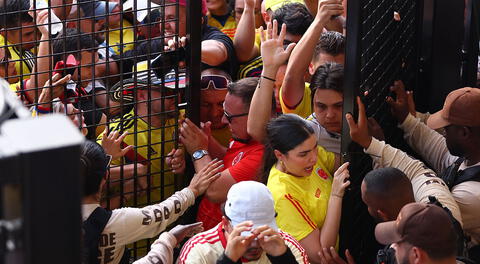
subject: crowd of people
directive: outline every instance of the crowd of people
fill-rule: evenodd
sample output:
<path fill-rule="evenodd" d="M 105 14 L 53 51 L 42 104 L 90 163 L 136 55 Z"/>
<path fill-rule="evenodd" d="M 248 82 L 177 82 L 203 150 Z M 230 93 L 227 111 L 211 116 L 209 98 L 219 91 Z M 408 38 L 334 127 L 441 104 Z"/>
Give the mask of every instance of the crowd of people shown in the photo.
<path fill-rule="evenodd" d="M 57 113 L 66 114 L 85 137 L 80 154 L 80 176 L 84 185 L 82 202 L 83 228 L 83 263 L 295 263 L 354 264 L 356 256 L 349 251 L 339 252 L 343 198 L 351 183 L 349 163 L 341 160 L 341 133 L 348 129 L 351 138 L 372 158 L 374 169 L 366 174 L 361 184 L 361 199 L 377 224 L 374 236 L 385 247 L 377 256 L 378 263 L 480 263 L 480 88 L 452 87 L 442 110 L 433 114 L 416 112 L 412 93 L 400 79 L 391 84 L 392 97 L 385 98 L 407 143 L 423 160 L 417 159 L 385 142 L 378 124 L 366 114 L 364 102 L 357 97 L 358 117 L 343 112 L 346 0 L 202 0 L 201 51 L 201 87 L 188 87 L 200 91 L 200 124 L 195 124 L 178 108 L 185 99 L 181 94 L 186 85 L 185 64 L 192 44 L 187 39 L 187 0 L 181 0 L 76 0 L 49 0 L 45 9 L 38 9 L 42 0 L 2 0 L 0 8 L 0 76 L 8 81 L 10 88 L 35 116 Z M 157 238 L 142 258 L 133 260 L 128 245 L 147 238 Z M 168 228 L 197 201 L 196 223 Z M 186 188 L 175 192 L 175 178 L 191 179 Z M 192 174 L 187 168 L 187 159 L 192 159 Z M 181 245 L 179 255 L 174 257 L 174 247 Z"/>

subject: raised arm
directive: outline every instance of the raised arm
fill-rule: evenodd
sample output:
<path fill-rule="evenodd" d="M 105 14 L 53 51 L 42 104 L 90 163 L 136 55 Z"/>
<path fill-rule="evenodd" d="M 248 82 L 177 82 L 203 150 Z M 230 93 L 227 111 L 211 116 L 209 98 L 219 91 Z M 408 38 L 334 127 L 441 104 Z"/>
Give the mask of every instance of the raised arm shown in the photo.
<path fill-rule="evenodd" d="M 32 74 L 29 80 L 26 82 L 25 93 L 27 97 L 30 102 L 35 102 L 37 101 L 35 88 L 43 86 L 49 78 L 49 72 L 50 66 L 49 62 L 50 50 L 50 35 L 47 28 L 48 20 L 48 14 L 49 10 L 43 10 L 38 12 L 36 18 L 37 27 L 41 33 L 41 37 L 36 61 Z"/>
<path fill-rule="evenodd" d="M 255 57 L 259 55 L 259 51 L 257 46 L 255 44 L 255 16 L 254 11 L 255 1 L 261 1 L 259 0 L 246 0 L 245 5 L 242 16 L 240 20 L 236 30 L 235 35 L 233 42 L 236 54 L 239 62 L 246 62 Z"/>
<path fill-rule="evenodd" d="M 217 66 L 221 64 L 227 60 L 228 58 L 228 53 L 227 49 L 224 44 L 218 41 L 214 40 L 204 40 L 201 44 L 201 60 L 202 62 L 211 66 Z"/>
<path fill-rule="evenodd" d="M 343 7 L 340 0 L 320 0 L 318 4 L 318 11 L 313 22 L 296 46 L 293 51 L 287 67 L 284 82 L 281 89 L 281 93 L 284 105 L 293 110 L 302 100 L 304 93 L 305 86 L 303 77 L 311 61 L 314 51 L 316 45 L 326 24 L 329 22 L 332 16 L 339 15 L 343 12 Z"/>
<path fill-rule="evenodd" d="M 261 47 L 261 53 L 264 64 L 261 77 L 258 88 L 255 91 L 251 103 L 249 112 L 254 114 L 249 116 L 247 123 L 247 132 L 253 139 L 259 142 L 262 142 L 265 136 L 266 132 L 265 128 L 272 115 L 272 100 L 275 77 L 278 69 L 288 58 L 295 45 L 294 43 L 290 44 L 285 51 L 282 44 L 286 34 L 286 24 L 282 25 L 281 33 L 277 35 L 277 22 L 275 19 L 272 24 L 268 22 L 267 29 L 267 36 L 264 35 L 263 27 L 260 31 L 262 44 Z"/>

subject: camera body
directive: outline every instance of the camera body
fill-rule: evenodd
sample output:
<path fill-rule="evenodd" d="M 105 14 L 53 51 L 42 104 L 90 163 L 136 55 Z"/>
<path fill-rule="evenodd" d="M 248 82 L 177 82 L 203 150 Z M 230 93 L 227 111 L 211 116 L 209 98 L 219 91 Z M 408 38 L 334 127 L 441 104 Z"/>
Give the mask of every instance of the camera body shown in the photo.
<path fill-rule="evenodd" d="M 395 251 L 392 247 L 388 246 L 383 249 L 379 250 L 377 254 L 376 264 L 396 264 Z"/>
<path fill-rule="evenodd" d="M 54 68 L 54 74 L 60 73 L 62 77 L 68 75 L 68 74 L 73 75 L 79 64 L 73 55 L 69 55 L 65 61 L 58 61 Z M 70 81 L 64 86 L 64 94 L 60 98 L 63 103 L 74 103 L 78 102 L 79 95 L 76 88 L 76 82 Z"/>

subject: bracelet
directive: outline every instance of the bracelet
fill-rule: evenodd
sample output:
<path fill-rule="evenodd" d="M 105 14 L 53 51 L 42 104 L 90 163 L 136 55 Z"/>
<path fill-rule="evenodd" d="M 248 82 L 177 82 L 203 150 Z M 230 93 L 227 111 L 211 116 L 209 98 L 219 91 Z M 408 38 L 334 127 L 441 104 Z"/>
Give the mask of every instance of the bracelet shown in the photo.
<path fill-rule="evenodd" d="M 273 82 L 276 82 L 276 80 L 272 78 L 262 75 L 260 76 L 263 78 L 269 80 Z"/>
<path fill-rule="evenodd" d="M 337 194 L 333 194 L 332 192 L 331 196 L 333 196 L 337 197 L 341 199 L 343 199 L 343 196 Z"/>

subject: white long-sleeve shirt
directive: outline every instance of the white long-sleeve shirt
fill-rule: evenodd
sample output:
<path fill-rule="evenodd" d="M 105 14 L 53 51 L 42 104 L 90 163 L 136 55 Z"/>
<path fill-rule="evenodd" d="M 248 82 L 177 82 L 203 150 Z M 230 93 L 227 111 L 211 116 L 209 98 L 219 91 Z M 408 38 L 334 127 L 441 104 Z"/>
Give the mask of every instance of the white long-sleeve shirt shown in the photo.
<path fill-rule="evenodd" d="M 184 213 L 186 209 L 194 204 L 195 197 L 192 191 L 185 187 L 183 190 L 177 192 L 163 202 L 141 208 L 126 208 L 114 209 L 110 218 L 101 235 L 99 243 L 100 257 L 100 263 L 119 263 L 124 253 L 125 245 L 135 242 L 142 239 L 154 237 L 164 230 L 167 226 L 175 221 Z M 96 208 L 100 206 L 99 204 L 82 204 L 83 221 L 85 221 Z"/>
<path fill-rule="evenodd" d="M 443 180 L 437 177 L 433 171 L 425 166 L 421 161 L 414 159 L 404 152 L 372 137 L 372 141 L 369 148 L 364 151 L 370 155 L 375 163 L 381 167 L 393 167 L 398 169 L 405 173 L 410 180 L 412 185 L 414 196 L 416 202 L 429 202 L 428 196 L 435 196 L 442 205 L 447 207 L 451 211 L 453 216 L 462 224 L 462 218 L 459 207 L 450 192 Z"/>
<path fill-rule="evenodd" d="M 404 132 L 404 137 L 409 145 L 426 160 L 429 165 L 439 174 L 443 173 L 445 169 L 456 161 L 458 157 L 451 155 L 447 147 L 445 138 L 442 135 L 431 129 L 411 115 L 408 115 L 404 122 L 399 126 Z M 457 185 L 452 188 L 451 192 L 459 207 L 462 215 L 464 231 L 471 236 L 474 244 L 480 243 L 480 182 L 468 181 Z M 480 163 L 469 166 L 464 162 L 460 165 L 459 170 L 463 170 L 470 167 L 476 166 L 480 166 Z"/>
<path fill-rule="evenodd" d="M 148 254 L 142 258 L 137 260 L 132 264 L 156 264 L 160 263 L 165 264 L 173 264 L 173 249 L 177 243 L 176 239 L 173 235 L 168 232 L 163 232 L 160 236 L 151 246 L 151 248 Z"/>

